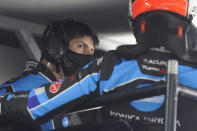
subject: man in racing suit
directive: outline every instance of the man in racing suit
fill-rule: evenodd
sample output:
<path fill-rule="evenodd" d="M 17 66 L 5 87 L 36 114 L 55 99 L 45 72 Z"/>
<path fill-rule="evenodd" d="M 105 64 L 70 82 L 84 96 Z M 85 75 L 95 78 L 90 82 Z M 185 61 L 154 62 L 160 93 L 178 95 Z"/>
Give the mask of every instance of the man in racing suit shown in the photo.
<path fill-rule="evenodd" d="M 42 48 L 41 50 L 42 54 L 40 62 L 32 61 L 28 61 L 26 65 L 25 70 L 21 75 L 15 78 L 8 81 L 0 86 L 0 94 L 1 96 L 7 93 L 11 92 L 28 91 L 32 89 L 40 87 L 47 84 L 51 84 L 53 81 L 57 81 L 65 75 L 69 75 L 88 64 L 93 56 L 95 46 L 98 45 L 98 39 L 96 33 L 86 24 L 76 20 L 68 19 L 60 21 L 56 21 L 48 25 L 45 30 L 43 36 L 42 43 Z M 42 125 L 42 130 L 52 130 L 50 129 L 58 128 L 57 124 L 61 123 L 61 118 L 68 118 L 65 116 L 60 116 Z M 53 91 L 57 90 L 54 87 L 52 90 Z M 61 128 L 64 125 L 60 125 Z"/>
<path fill-rule="evenodd" d="M 50 85 L 46 85 L 40 88 L 39 88 L 25 92 L 12 93 L 5 96 L 1 99 L 1 112 L 0 121 L 11 120 L 16 123 L 42 123 L 48 120 L 59 112 L 68 112 L 78 105 L 82 104 L 87 100 L 93 97 L 97 97 L 101 95 L 118 91 L 130 88 L 145 88 L 157 83 L 166 81 L 166 76 L 167 60 L 172 59 L 176 59 L 179 61 L 178 72 L 178 83 L 185 86 L 196 89 L 197 87 L 197 82 L 195 77 L 197 74 L 197 59 L 196 38 L 191 36 L 196 33 L 196 27 L 192 24 L 190 19 L 186 18 L 181 12 L 173 12 L 169 10 L 160 10 L 152 11 L 144 11 L 143 14 L 137 14 L 133 20 L 132 24 L 137 42 L 137 45 L 133 46 L 126 46 L 118 47 L 116 51 L 111 51 L 107 53 L 102 57 L 94 62 L 86 68 L 74 73 L 73 75 L 64 77 L 59 83 L 55 82 Z M 125 109 L 126 113 L 129 109 L 133 110 L 131 115 L 127 117 L 133 122 L 137 122 L 144 126 L 148 130 L 154 131 L 163 130 L 162 119 L 153 119 L 165 116 L 162 108 L 164 103 L 164 96 L 158 96 L 152 98 L 129 102 L 129 106 Z M 195 123 L 197 117 L 195 101 L 183 100 L 181 98 L 179 106 L 182 106 L 178 112 L 182 115 L 177 124 L 184 123 L 178 130 L 180 131 L 184 131 L 189 128 L 190 131 L 195 131 L 197 127 Z M 118 108 L 109 107 L 110 109 L 111 116 L 116 118 L 123 115 L 116 115 L 121 113 Z M 49 89 L 55 86 L 59 89 L 55 92 L 53 92 Z M 160 104 L 151 104 L 149 100 L 153 100 Z M 173 6 L 177 4 L 169 4 Z M 167 8 L 159 8 L 163 9 Z"/>

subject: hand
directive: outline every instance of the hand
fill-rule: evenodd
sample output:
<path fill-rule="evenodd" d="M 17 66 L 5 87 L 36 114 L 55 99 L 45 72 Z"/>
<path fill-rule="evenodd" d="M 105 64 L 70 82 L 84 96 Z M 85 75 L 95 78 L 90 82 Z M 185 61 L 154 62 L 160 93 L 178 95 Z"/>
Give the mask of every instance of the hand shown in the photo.
<path fill-rule="evenodd" d="M 4 94 L 3 96 L 0 96 L 0 131 L 12 131 L 16 130 L 17 124 L 12 121 L 13 120 L 8 119 L 8 114 L 10 112 L 2 108 L 3 107 L 8 103 L 8 101 L 7 99 L 11 96 L 13 96 L 13 94 L 11 93 L 6 93 L 8 94 Z"/>

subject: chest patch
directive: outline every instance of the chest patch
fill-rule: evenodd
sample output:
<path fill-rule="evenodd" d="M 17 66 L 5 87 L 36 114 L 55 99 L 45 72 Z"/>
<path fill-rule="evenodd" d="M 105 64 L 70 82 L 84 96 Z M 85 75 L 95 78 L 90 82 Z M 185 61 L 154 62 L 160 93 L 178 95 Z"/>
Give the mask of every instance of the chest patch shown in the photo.
<path fill-rule="evenodd" d="M 57 93 L 59 90 L 64 79 L 60 79 L 60 80 L 53 82 L 49 89 L 50 92 L 53 93 Z"/>

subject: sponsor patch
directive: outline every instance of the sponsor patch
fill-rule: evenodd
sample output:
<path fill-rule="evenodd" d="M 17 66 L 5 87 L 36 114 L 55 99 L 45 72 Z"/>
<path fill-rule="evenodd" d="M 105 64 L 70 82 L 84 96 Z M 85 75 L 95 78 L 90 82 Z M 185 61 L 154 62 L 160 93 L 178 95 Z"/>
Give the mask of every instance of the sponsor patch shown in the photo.
<path fill-rule="evenodd" d="M 167 70 L 163 68 L 161 68 L 159 72 L 162 73 L 166 74 L 167 72 Z"/>
<path fill-rule="evenodd" d="M 124 113 L 117 111 L 110 110 L 109 113 L 110 116 L 118 119 L 125 119 L 133 122 L 134 121 L 141 121 L 141 122 L 143 121 L 147 123 L 147 124 L 151 123 L 151 124 L 162 125 L 166 124 L 164 122 L 164 117 L 161 116 L 161 117 L 145 114 L 139 113 L 143 115 L 140 115 L 132 113 L 132 110 L 131 113 Z M 177 120 L 176 122 L 178 127 L 181 127 L 182 125 L 180 120 Z M 152 125 L 154 126 L 156 125 Z"/>
<path fill-rule="evenodd" d="M 151 59 L 145 58 L 143 61 L 147 64 L 158 65 L 159 66 L 163 66 L 167 67 L 167 61 L 156 59 Z"/>
<path fill-rule="evenodd" d="M 63 81 L 64 81 L 64 79 L 60 79 L 60 80 L 53 82 L 49 89 L 50 92 L 53 93 L 57 93 L 59 90 Z"/>
<path fill-rule="evenodd" d="M 62 126 L 64 127 L 68 127 L 69 125 L 69 119 L 66 117 L 65 116 L 62 120 Z"/>

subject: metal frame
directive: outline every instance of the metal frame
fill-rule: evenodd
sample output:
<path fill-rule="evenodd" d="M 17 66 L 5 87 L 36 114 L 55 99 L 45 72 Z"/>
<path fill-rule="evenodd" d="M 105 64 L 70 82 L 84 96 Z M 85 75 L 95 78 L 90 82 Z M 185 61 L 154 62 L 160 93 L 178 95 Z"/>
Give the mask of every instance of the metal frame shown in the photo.
<path fill-rule="evenodd" d="M 24 49 L 30 59 L 33 59 L 39 61 L 41 56 L 41 52 L 39 46 L 38 48 L 38 44 L 33 37 L 32 33 L 29 32 L 24 30 L 20 30 L 16 32 L 16 34 L 20 41 L 21 45 Z"/>

